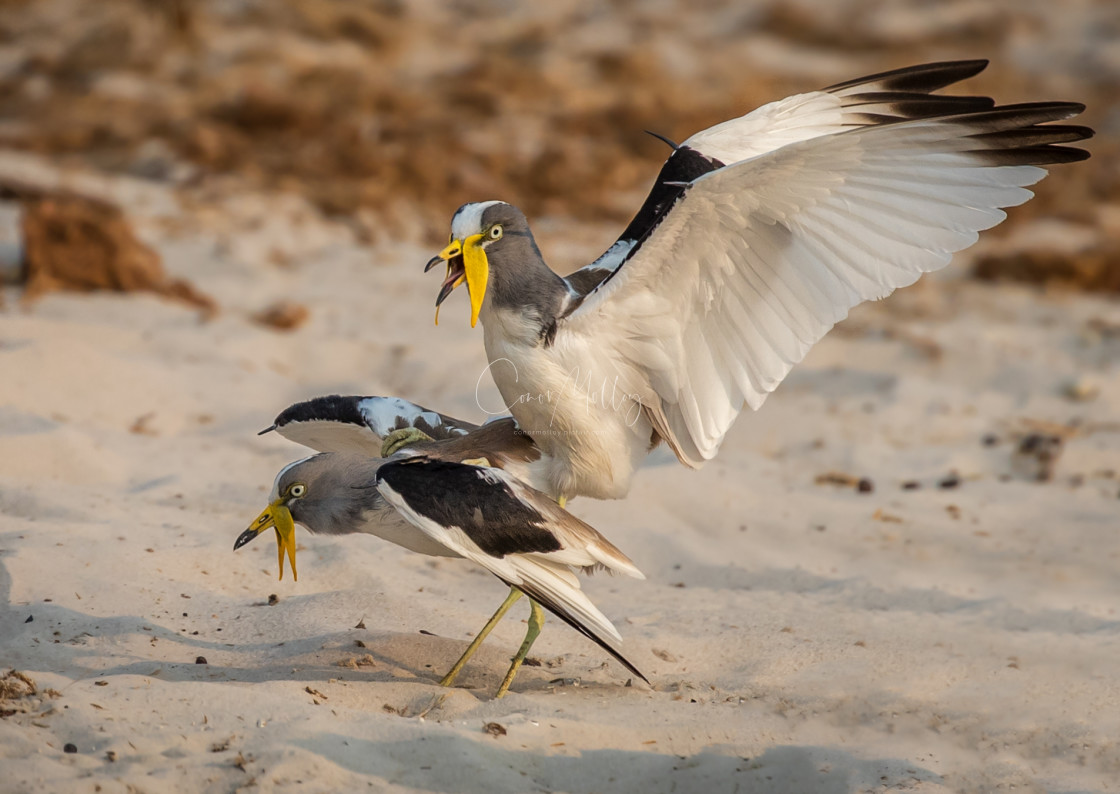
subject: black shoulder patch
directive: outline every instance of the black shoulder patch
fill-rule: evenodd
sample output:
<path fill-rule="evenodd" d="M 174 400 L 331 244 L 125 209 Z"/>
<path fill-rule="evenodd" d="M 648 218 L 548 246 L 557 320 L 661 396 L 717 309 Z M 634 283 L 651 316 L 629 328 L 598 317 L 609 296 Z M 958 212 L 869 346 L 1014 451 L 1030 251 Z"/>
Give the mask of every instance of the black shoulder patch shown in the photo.
<path fill-rule="evenodd" d="M 274 424 L 276 428 L 281 428 L 292 422 L 321 421 L 331 421 L 366 426 L 366 422 L 359 409 L 359 402 L 366 397 L 352 396 L 329 395 L 298 403 L 287 408 L 278 415 Z"/>
<path fill-rule="evenodd" d="M 545 525 L 545 519 L 536 509 L 517 498 L 506 483 L 495 479 L 482 467 L 425 458 L 412 458 L 382 465 L 378 471 L 378 483 L 384 482 L 401 496 L 412 510 L 438 524 L 462 529 L 483 552 L 498 558 L 514 553 L 544 553 L 561 550 L 561 544 Z"/>
<path fill-rule="evenodd" d="M 620 240 L 639 240 L 646 236 L 657 224 L 664 214 L 684 191 L 684 187 L 680 183 L 688 183 L 702 175 L 722 168 L 725 164 L 716 159 L 707 157 L 698 151 L 687 146 L 682 146 L 675 149 L 663 165 L 651 190 L 638 212 L 620 236 Z"/>
<path fill-rule="evenodd" d="M 619 238 L 619 242 L 628 241 L 633 242 L 622 263 L 603 275 L 593 289 L 597 289 L 609 281 L 622 270 L 626 262 L 638 251 L 645 240 L 661 222 L 674 205 L 684 194 L 690 182 L 703 175 L 723 168 L 726 164 L 715 158 L 707 156 L 689 146 L 677 146 L 664 164 L 646 200 Z M 568 276 L 569 285 L 573 283 L 572 276 Z M 576 307 L 571 306 L 568 315 Z"/>

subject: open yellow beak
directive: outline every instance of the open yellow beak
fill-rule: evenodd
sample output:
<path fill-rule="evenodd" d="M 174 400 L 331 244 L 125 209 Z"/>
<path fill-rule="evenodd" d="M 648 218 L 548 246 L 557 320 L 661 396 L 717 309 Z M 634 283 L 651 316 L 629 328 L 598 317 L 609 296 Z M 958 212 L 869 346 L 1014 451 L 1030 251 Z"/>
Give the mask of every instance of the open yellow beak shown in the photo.
<path fill-rule="evenodd" d="M 486 237 L 482 232 L 468 237 L 463 241 L 454 240 L 435 258 L 429 262 L 426 269 L 430 268 L 439 261 L 447 262 L 447 274 L 436 302 L 436 322 L 438 326 L 439 306 L 448 295 L 465 281 L 470 294 L 471 310 L 471 328 L 476 326 L 488 283 L 489 267 L 486 253 L 480 243 Z"/>
<path fill-rule="evenodd" d="M 237 550 L 255 538 L 262 532 L 270 528 L 275 529 L 278 548 L 279 579 L 283 579 L 285 552 L 290 562 L 294 580 L 299 580 L 296 567 L 295 524 L 290 512 L 281 499 L 277 499 L 268 506 L 238 538 L 233 549 Z"/>

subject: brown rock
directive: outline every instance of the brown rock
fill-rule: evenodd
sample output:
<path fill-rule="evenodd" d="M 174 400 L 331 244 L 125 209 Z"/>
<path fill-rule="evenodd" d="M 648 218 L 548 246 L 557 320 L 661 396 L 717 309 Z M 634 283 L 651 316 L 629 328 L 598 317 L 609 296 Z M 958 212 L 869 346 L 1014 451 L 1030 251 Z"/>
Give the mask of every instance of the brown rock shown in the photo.
<path fill-rule="evenodd" d="M 198 307 L 209 315 L 217 309 L 215 302 L 185 281 L 170 279 L 163 271 L 159 255 L 137 238 L 122 211 L 108 202 L 74 195 L 57 194 L 40 196 L 25 200 L 23 205 L 22 232 L 24 239 L 24 301 L 32 301 L 51 291 L 60 290 L 92 291 L 100 290 L 153 292 Z"/>

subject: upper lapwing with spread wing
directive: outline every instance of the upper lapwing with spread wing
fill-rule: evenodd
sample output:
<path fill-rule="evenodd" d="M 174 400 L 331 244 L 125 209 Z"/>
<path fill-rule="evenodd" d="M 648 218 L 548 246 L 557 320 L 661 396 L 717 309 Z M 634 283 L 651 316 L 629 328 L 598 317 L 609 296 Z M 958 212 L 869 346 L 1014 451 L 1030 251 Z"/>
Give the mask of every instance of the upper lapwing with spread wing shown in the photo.
<path fill-rule="evenodd" d="M 1050 102 L 997 106 L 987 97 L 939 95 L 933 92 L 982 71 L 986 60 L 931 64 L 887 72 L 784 99 L 696 134 L 674 148 L 644 205 L 616 243 L 594 263 L 563 279 L 546 265 L 521 211 L 494 200 L 462 206 L 453 217 L 450 243 L 427 267 L 446 262 L 448 270 L 436 306 L 463 282 L 469 287 L 472 326 L 481 319 L 491 372 L 510 412 L 539 445 L 548 464 L 546 491 L 558 497 L 622 498 L 643 456 L 663 440 L 687 466 L 698 467 L 714 456 L 732 423 L 745 406 L 757 409 L 807 351 L 856 304 L 885 296 L 940 267 L 1007 216 L 1001 208 L 1023 204 L 1046 173 L 1042 166 L 1083 160 L 1087 151 L 1063 145 L 1091 137 L 1087 127 L 1053 124 L 1084 111 L 1080 103 Z"/>

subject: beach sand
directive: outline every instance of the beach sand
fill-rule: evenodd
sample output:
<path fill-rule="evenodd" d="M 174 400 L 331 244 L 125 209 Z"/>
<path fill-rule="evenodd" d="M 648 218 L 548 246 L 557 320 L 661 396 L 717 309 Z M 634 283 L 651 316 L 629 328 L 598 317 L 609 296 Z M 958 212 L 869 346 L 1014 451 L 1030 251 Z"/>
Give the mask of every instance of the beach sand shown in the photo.
<path fill-rule="evenodd" d="M 528 609 L 518 605 L 449 690 L 436 683 L 505 594 L 502 582 L 466 561 L 421 557 L 372 537 L 317 538 L 300 529 L 299 581 L 279 580 L 271 536 L 233 553 L 232 542 L 264 506 L 276 471 L 306 451 L 263 430 L 289 403 L 328 393 L 396 395 L 475 422 L 499 399 L 485 372 L 481 330 L 469 331 L 465 294 L 447 300 L 438 329 L 431 322 L 439 278 L 421 269 L 440 246 L 418 243 L 416 232 L 328 218 L 313 200 L 232 180 L 213 192 L 0 151 L 0 174 L 93 193 L 117 202 L 169 272 L 218 301 L 214 317 L 154 294 L 55 293 L 24 306 L 17 287 L 4 287 L 0 328 L 0 672 L 18 670 L 0 683 L 0 791 L 164 792 L 299 791 L 478 792 L 1109 792 L 1120 782 L 1120 302 L 1113 296 L 969 279 L 976 257 L 1041 246 L 1074 251 L 1120 227 L 1042 215 L 959 256 L 949 268 L 881 302 L 862 306 L 819 344 L 758 412 L 740 417 L 713 463 L 691 472 L 659 449 L 621 502 L 572 501 L 569 508 L 629 554 L 648 579 L 586 578 L 583 587 L 624 636 L 623 651 L 652 681 L 648 687 L 559 620 L 551 618 L 506 699 L 491 697 L 523 635 Z M 568 268 L 606 248 L 618 228 L 552 215 L 534 220 L 546 258 Z M 287 332 L 252 319 L 281 300 L 305 306 L 308 320 Z M 15 242 L 17 206 L 0 204 L 0 242 Z M 1045 207 L 1061 205 L 1057 179 L 1038 188 Z"/>
<path fill-rule="evenodd" d="M 372 537 L 321 538 L 301 532 L 300 581 L 277 581 L 274 548 L 268 536 L 235 554 L 231 542 L 263 506 L 275 471 L 304 452 L 281 438 L 256 436 L 286 404 L 322 393 L 400 394 L 464 418 L 480 419 L 498 397 L 485 379 L 480 334 L 468 333 L 464 298 L 451 299 L 438 329 L 430 322 L 435 279 L 422 275 L 423 246 L 364 247 L 299 203 L 244 195 L 222 217 L 163 232 L 158 213 L 141 220 L 172 274 L 186 276 L 229 307 L 207 323 L 180 304 L 141 295 L 53 295 L 24 311 L 9 289 L 0 340 L 5 372 L 0 469 L 0 659 L 58 695 L 17 700 L 18 712 L 0 721 L 5 790 L 199 791 L 260 790 L 578 791 L 1111 790 L 1120 771 L 1117 585 L 1120 435 L 1120 304 L 1105 298 L 967 281 L 962 266 L 858 311 L 820 344 L 757 414 L 741 417 L 714 463 L 691 472 L 658 451 L 623 502 L 574 501 L 571 508 L 631 555 L 648 580 L 592 578 L 584 586 L 624 635 L 626 652 L 654 684 L 647 687 L 558 620 L 551 620 L 507 699 L 491 697 L 523 630 L 523 614 L 501 624 L 451 691 L 435 683 L 502 596 L 502 583 L 466 562 L 419 557 Z M 249 315 L 271 301 L 296 295 L 311 311 L 308 324 L 288 334 L 253 323 Z M 1017 450 L 1031 432 L 1064 441 L 1049 482 L 1032 481 L 1037 462 Z M 290 262 L 279 267 L 265 255 L 279 228 L 308 228 Z"/>

